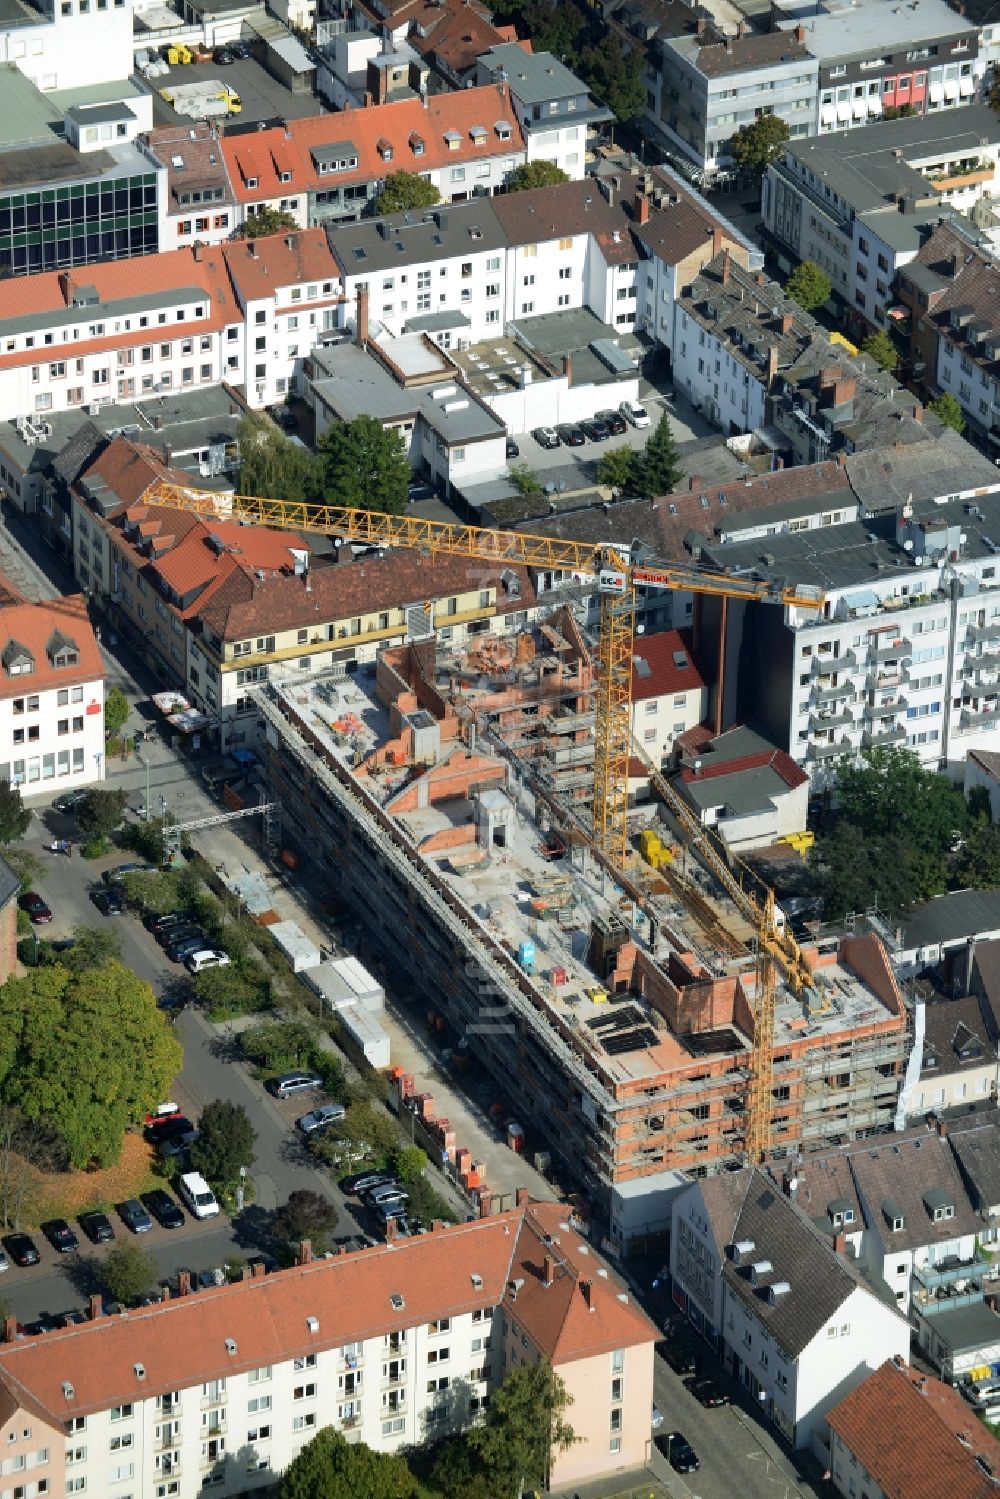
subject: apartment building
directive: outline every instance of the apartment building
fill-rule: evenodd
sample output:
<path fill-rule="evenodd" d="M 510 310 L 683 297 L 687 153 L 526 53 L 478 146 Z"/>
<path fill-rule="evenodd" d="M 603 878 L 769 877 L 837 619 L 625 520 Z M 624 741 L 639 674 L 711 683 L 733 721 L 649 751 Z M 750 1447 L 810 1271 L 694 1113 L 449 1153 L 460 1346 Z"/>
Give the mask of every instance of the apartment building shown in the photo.
<path fill-rule="evenodd" d="M 996 594 L 996 532 L 1000 526 L 1000 487 L 994 466 L 948 430 L 939 436 L 847 456 L 846 474 L 861 510 L 854 520 L 847 509 L 832 513 L 819 531 L 807 523 L 808 504 L 773 527 L 765 542 L 705 538 L 697 552 L 710 565 L 796 579 L 822 588 L 827 602 L 820 618 L 778 620 L 758 614 L 744 626 L 730 613 L 718 687 L 727 725 L 749 710 L 736 678 L 733 651 L 749 649 L 749 639 L 770 663 L 766 678 L 755 681 L 754 716 L 773 740 L 808 771 L 814 786 L 830 785 L 838 764 L 869 745 L 906 745 L 926 764 L 959 773 L 968 750 L 997 747 L 1000 598 Z M 702 649 L 717 638 L 717 607 L 701 604 Z"/>
<path fill-rule="evenodd" d="M 808 258 L 822 267 L 829 277 L 837 306 L 851 327 L 863 330 L 888 324 L 897 274 L 919 255 L 923 243 L 941 220 L 953 220 L 957 231 L 975 240 L 977 231 L 965 216 L 1000 193 L 1000 120 L 986 105 L 973 104 L 968 110 L 881 121 L 866 128 L 790 143 L 769 167 L 762 186 L 762 208 L 767 232 L 788 266 Z"/>
<path fill-rule="evenodd" d="M 45 0 L 37 9 L 19 0 L 7 8 L 0 26 L 0 62 L 11 63 L 43 92 L 71 90 L 110 83 L 126 83 L 133 70 L 133 6 L 130 0 Z"/>
<path fill-rule="evenodd" d="M 913 373 L 913 384 L 925 395 L 937 386 L 938 350 L 938 327 L 927 314 L 934 310 L 957 276 L 968 265 L 987 266 L 991 259 L 991 243 L 987 236 L 974 231 L 962 219 L 951 219 L 935 225 L 924 239 L 915 257 L 897 273 L 896 292 L 901 319 L 898 325 L 908 336 L 908 353 Z M 989 422 L 977 423 L 974 414 L 972 419 L 984 440 L 988 440 Z M 988 419 L 990 412 L 979 414 Z"/>
<path fill-rule="evenodd" d="M 695 661 L 690 634 L 677 630 L 668 630 L 636 638 L 632 661 L 632 733 L 657 767 L 670 756 L 677 738 L 702 721 L 707 711 L 708 689 Z"/>
<path fill-rule="evenodd" d="M 815 113 L 818 65 L 807 44 L 806 28 L 799 23 L 792 32 L 753 33 L 740 27 L 737 36 L 726 36 L 703 19 L 695 32 L 658 40 L 659 66 L 660 126 L 667 136 L 700 171 L 709 172 L 732 164 L 728 148 L 732 136 L 743 126 L 764 115 L 774 114 L 786 121 L 793 141 L 810 134 Z"/>
<path fill-rule="evenodd" d="M 909 1359 L 909 1327 L 904 1317 L 875 1294 L 851 1259 L 825 1238 L 806 1215 L 760 1169 L 749 1167 L 692 1183 L 673 1201 L 670 1264 L 674 1300 L 718 1351 L 722 1361 L 763 1414 L 795 1449 L 810 1448 L 819 1457 L 827 1439 L 826 1416 L 832 1407 L 888 1358 Z"/>
<path fill-rule="evenodd" d="M 0 780 L 19 786 L 26 799 L 99 782 L 104 776 L 104 666 L 82 594 L 47 601 L 44 605 L 24 602 L 4 585 L 0 610 Z"/>
<path fill-rule="evenodd" d="M 919 1081 L 905 1096 L 906 1116 L 914 1120 L 932 1113 L 938 1115 L 950 1109 L 968 1108 L 996 1099 L 1000 1080 L 996 1026 L 990 1011 L 974 994 L 964 998 L 923 1004 L 923 1041 Z"/>
<path fill-rule="evenodd" d="M 996 361 L 1000 348 L 1000 317 L 993 306 L 1000 284 L 1000 273 L 994 260 L 968 250 L 922 319 L 923 328 L 936 347 L 933 371 L 928 370 L 926 378 L 934 391 L 949 392 L 957 400 L 971 429 L 991 458 L 1000 455 L 1000 389 Z"/>
<path fill-rule="evenodd" d="M 238 222 L 236 197 L 231 185 L 217 127 L 207 122 L 199 121 L 182 126 L 161 126 L 145 135 L 145 147 L 148 155 L 160 168 L 165 181 L 161 219 L 161 248 L 165 250 L 192 245 L 197 241 L 203 244 L 220 244 L 229 240 Z"/>
<path fill-rule="evenodd" d="M 982 70 L 978 60 L 979 38 L 975 24 L 941 0 L 907 0 L 898 13 L 878 0 L 822 0 L 805 15 L 795 0 L 777 1 L 775 22 L 789 34 L 805 25 L 807 46 L 819 65 L 816 110 L 809 122 L 809 133 L 840 131 L 878 119 L 887 108 L 909 107 L 922 116 L 970 104 L 978 94 Z"/>
<path fill-rule="evenodd" d="M 564 1487 L 643 1466 L 649 1457 L 655 1327 L 555 1204 L 529 1203 L 524 1192 L 513 1210 L 485 1219 L 325 1260 L 313 1262 L 306 1242 L 298 1266 L 267 1275 L 247 1272 L 242 1283 L 192 1294 L 184 1271 L 178 1298 L 119 1317 L 104 1316 L 95 1297 L 90 1322 L 25 1340 L 10 1322 L 0 1352 L 4 1475 L 17 1475 L 37 1493 L 117 1493 L 120 1484 L 138 1499 L 194 1499 L 206 1490 L 224 1496 L 268 1491 L 301 1448 L 326 1425 L 379 1451 L 392 1452 L 470 1425 L 512 1368 L 546 1358 L 567 1385 L 578 1442 L 552 1458 L 551 1483 Z"/>
<path fill-rule="evenodd" d="M 241 222 L 267 206 L 290 213 L 302 227 L 361 218 L 390 175 L 402 171 L 419 175 L 436 186 L 444 203 L 495 194 L 525 157 L 525 145 L 513 103 L 503 88 L 488 86 L 290 121 L 280 128 L 222 137 L 221 147 Z"/>
<path fill-rule="evenodd" d="M 494 46 L 478 58 L 476 81 L 483 85 L 493 84 L 498 94 L 509 97 L 524 140 L 527 161 L 546 160 L 552 162 L 574 180 L 584 177 L 588 144 L 600 127 L 614 120 L 610 110 L 592 101 L 585 84 L 551 53 L 526 51 L 520 43 L 511 41 Z"/>

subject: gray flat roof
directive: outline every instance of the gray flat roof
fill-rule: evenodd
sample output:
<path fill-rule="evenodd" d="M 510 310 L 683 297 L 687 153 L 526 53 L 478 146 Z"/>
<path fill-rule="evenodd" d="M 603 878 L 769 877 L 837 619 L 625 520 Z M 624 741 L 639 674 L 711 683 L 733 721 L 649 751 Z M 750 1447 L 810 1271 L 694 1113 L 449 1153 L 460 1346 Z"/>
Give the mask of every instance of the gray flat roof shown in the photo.
<path fill-rule="evenodd" d="M 66 111 L 66 115 L 82 125 L 91 125 L 137 119 L 135 113 L 123 100 L 115 102 L 73 105 Z"/>
<path fill-rule="evenodd" d="M 886 47 L 891 50 L 903 44 L 910 46 L 966 33 L 975 35 L 975 27 L 957 14 L 942 0 L 922 0 L 917 10 L 908 5 L 897 14 L 897 7 L 880 0 L 824 0 L 805 15 L 798 0 L 789 5 L 787 16 L 782 16 L 781 0 L 777 0 L 775 20 L 782 29 L 791 29 L 801 23 L 806 29 L 805 46 L 821 61 L 867 55 L 874 48 Z"/>
<path fill-rule="evenodd" d="M 964 940 L 977 935 L 1000 931 L 1000 890 L 962 890 L 941 895 L 923 904 L 903 919 L 903 945 L 908 949 Z"/>
<path fill-rule="evenodd" d="M 11 190 L 97 181 L 107 176 L 154 174 L 156 168 L 133 144 L 111 145 L 104 149 L 82 153 L 66 142 L 55 140 L 50 144 L 29 145 L 13 150 L 0 150 L 0 188 Z"/>
<path fill-rule="evenodd" d="M 505 69 L 511 92 L 525 104 L 539 104 L 554 99 L 579 96 L 587 93 L 587 86 L 550 52 L 527 53 L 518 43 L 502 43 L 494 46 L 479 59 L 482 66 L 493 73 L 499 68 Z"/>
<path fill-rule="evenodd" d="M 530 350 L 549 358 L 569 353 L 573 355 L 603 341 L 626 352 L 639 349 L 639 343 L 631 332 L 625 333 L 606 324 L 589 309 L 583 307 L 518 319 L 514 325 L 516 335 Z"/>
<path fill-rule="evenodd" d="M 62 135 L 62 113 L 47 95 L 42 94 L 13 64 L 0 64 L 0 139 L 6 148 L 24 145 L 30 142 L 50 142 Z"/>
<path fill-rule="evenodd" d="M 414 332 L 432 332 L 447 331 L 461 327 L 471 327 L 470 319 L 460 310 L 456 309 L 451 311 L 434 312 L 407 319 L 406 330 Z"/>
<path fill-rule="evenodd" d="M 420 416 L 449 444 L 473 441 L 500 435 L 505 431 L 504 424 L 454 379 L 443 376 L 438 382 L 401 386 L 374 355 L 346 342 L 313 352 L 313 363 L 321 373 L 312 383 L 316 394 L 337 418 L 348 422 L 365 413 L 383 421 L 397 421 Z M 392 357 L 391 342 L 386 351 Z"/>
<path fill-rule="evenodd" d="M 947 1348 L 952 1356 L 978 1351 L 1000 1342 L 1000 1317 L 982 1301 L 970 1305 L 944 1310 L 922 1319 Z M 920 1314 L 919 1306 L 915 1309 Z"/>

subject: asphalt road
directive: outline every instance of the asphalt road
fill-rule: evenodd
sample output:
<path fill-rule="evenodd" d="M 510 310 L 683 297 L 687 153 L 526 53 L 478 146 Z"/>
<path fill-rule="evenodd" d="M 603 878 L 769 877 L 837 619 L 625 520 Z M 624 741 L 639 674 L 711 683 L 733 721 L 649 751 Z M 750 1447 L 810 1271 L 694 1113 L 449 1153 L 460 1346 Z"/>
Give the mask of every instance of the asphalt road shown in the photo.
<path fill-rule="evenodd" d="M 148 80 L 153 93 L 154 124 L 192 124 L 191 119 L 179 116 L 161 97 L 160 91 L 173 85 L 213 81 L 232 87 L 240 97 L 242 108 L 240 113 L 218 121 L 225 133 L 236 133 L 259 122 L 272 122 L 316 115 L 324 112 L 324 105 L 312 92 L 294 93 L 275 78 L 255 59 L 239 59 L 228 65 L 220 65 L 213 62 L 172 66 L 163 76 Z"/>

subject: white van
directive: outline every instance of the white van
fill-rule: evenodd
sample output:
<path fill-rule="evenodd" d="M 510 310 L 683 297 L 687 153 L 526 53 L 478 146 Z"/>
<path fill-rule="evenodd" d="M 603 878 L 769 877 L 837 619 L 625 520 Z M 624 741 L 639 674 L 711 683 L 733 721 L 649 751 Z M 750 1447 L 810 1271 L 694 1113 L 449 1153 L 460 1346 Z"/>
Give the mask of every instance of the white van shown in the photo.
<path fill-rule="evenodd" d="M 195 1218 L 204 1219 L 220 1214 L 219 1204 L 205 1179 L 197 1171 L 181 1175 L 177 1184 L 178 1194 Z"/>

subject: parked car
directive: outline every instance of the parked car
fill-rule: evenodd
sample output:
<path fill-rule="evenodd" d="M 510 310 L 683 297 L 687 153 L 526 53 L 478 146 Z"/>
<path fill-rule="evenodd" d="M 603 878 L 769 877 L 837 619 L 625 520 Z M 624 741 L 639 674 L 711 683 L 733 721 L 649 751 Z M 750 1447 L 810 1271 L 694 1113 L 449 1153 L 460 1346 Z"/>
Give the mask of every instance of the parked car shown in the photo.
<path fill-rule="evenodd" d="M 228 47 L 217 47 L 212 54 L 212 59 L 215 65 L 220 66 L 232 65 L 236 60 L 234 53 Z"/>
<path fill-rule="evenodd" d="M 408 503 L 415 503 L 432 499 L 435 493 L 433 486 L 425 481 L 414 481 L 408 484 L 407 495 Z"/>
<path fill-rule="evenodd" d="M 532 435 L 537 444 L 544 449 L 551 450 L 560 447 L 560 440 L 557 432 L 554 428 L 542 426 L 533 430 Z"/>
<path fill-rule="evenodd" d="M 662 1347 L 662 1355 L 673 1370 L 680 1375 L 695 1374 L 699 1371 L 699 1362 L 696 1352 L 690 1344 L 681 1338 L 667 1343 Z"/>
<path fill-rule="evenodd" d="M 634 427 L 638 429 L 648 428 L 651 424 L 649 415 L 645 408 L 636 402 L 625 401 L 620 404 L 619 410 L 622 416 Z"/>
<path fill-rule="evenodd" d="M 26 1267 L 39 1263 L 40 1257 L 39 1251 L 32 1238 L 24 1233 L 14 1233 L 5 1237 L 3 1242 L 11 1259 L 17 1267 Z"/>
<path fill-rule="evenodd" d="M 54 811 L 63 814 L 71 814 L 88 795 L 87 789 L 79 789 L 70 791 L 56 798 L 52 804 Z"/>
<path fill-rule="evenodd" d="M 509 437 L 506 439 L 505 452 L 507 459 L 518 458 L 521 454 L 517 443 L 513 438 Z"/>
<path fill-rule="evenodd" d="M 149 1212 L 165 1229 L 182 1228 L 185 1222 L 185 1217 L 181 1209 L 168 1192 L 162 1189 L 156 1189 L 143 1194 L 142 1202 Z"/>
<path fill-rule="evenodd" d="M 29 891 L 21 896 L 19 902 L 20 907 L 26 912 L 32 922 L 38 924 L 47 924 L 52 922 L 52 913 L 46 902 L 35 891 Z"/>
<path fill-rule="evenodd" d="M 298 428 L 298 420 L 294 412 L 286 404 L 279 404 L 270 408 L 270 414 L 277 425 L 287 432 L 295 432 Z M 232 61 L 237 55 L 231 47 Z"/>
<path fill-rule="evenodd" d="M 604 422 L 596 417 L 582 420 L 579 425 L 586 436 L 592 441 L 598 442 L 606 440 L 610 435 L 610 431 Z"/>
<path fill-rule="evenodd" d="M 213 948 L 203 948 L 189 953 L 184 958 L 185 965 L 192 974 L 197 974 L 205 969 L 227 966 L 232 962 L 229 956 L 224 950 Z"/>
<path fill-rule="evenodd" d="M 687 1383 L 687 1387 L 692 1395 L 706 1408 L 720 1408 L 730 1404 L 730 1396 L 720 1388 L 712 1378 L 696 1378 Z"/>
<path fill-rule="evenodd" d="M 181 912 L 171 912 L 160 915 L 147 916 L 144 921 L 149 930 L 159 937 L 161 934 L 165 934 L 173 928 L 186 924 L 190 924 L 191 920 L 189 916 Z"/>
<path fill-rule="evenodd" d="M 136 861 L 130 861 L 103 872 L 102 879 L 105 884 L 110 886 L 120 884 L 126 875 L 130 873 L 151 873 L 156 872 L 155 866 L 150 864 Z"/>
<path fill-rule="evenodd" d="M 655 1431 L 659 1430 L 663 1423 L 663 1414 L 654 1402 L 651 1411 L 651 1429 Z"/>
<path fill-rule="evenodd" d="M 228 44 L 229 49 L 238 60 L 245 60 L 251 56 L 251 49 L 249 44 L 243 41 L 237 40 Z"/>
<path fill-rule="evenodd" d="M 166 949 L 167 957 L 171 961 L 181 964 L 190 953 L 205 949 L 206 939 L 204 933 L 199 932 L 192 935 L 188 935 L 171 942 Z"/>
<path fill-rule="evenodd" d="M 617 411 L 610 409 L 604 409 L 596 413 L 596 419 L 604 423 L 607 427 L 611 435 L 620 435 L 626 432 L 627 424 L 623 416 Z"/>
<path fill-rule="evenodd" d="M 410 1196 L 397 1185 L 386 1184 L 382 1186 L 370 1189 L 362 1195 L 362 1200 L 367 1207 L 379 1208 L 407 1202 Z"/>
<path fill-rule="evenodd" d="M 10 1260 L 6 1252 L 0 1250 L 0 1273 L 6 1272 L 10 1266 Z"/>
<path fill-rule="evenodd" d="M 398 1184 L 398 1178 L 390 1172 L 370 1169 L 343 1178 L 339 1183 L 340 1188 L 346 1195 L 358 1195 L 380 1186 Z"/>
<path fill-rule="evenodd" d="M 323 1087 L 323 1079 L 317 1075 L 300 1071 L 292 1071 L 269 1080 L 265 1085 L 269 1091 L 277 1098 L 283 1098 L 292 1096 L 298 1093 L 315 1090 Z"/>
<path fill-rule="evenodd" d="M 298 1119 L 296 1123 L 300 1131 L 307 1135 L 332 1124 L 342 1122 L 346 1116 L 346 1110 L 343 1105 L 335 1103 L 322 1105 Z"/>
<path fill-rule="evenodd" d="M 79 1239 L 65 1220 L 60 1218 L 47 1221 L 41 1225 L 41 1230 L 54 1248 L 60 1253 L 71 1253 L 79 1248 Z"/>
<path fill-rule="evenodd" d="M 98 886 L 90 892 L 92 901 L 100 913 L 105 916 L 123 915 L 126 907 L 125 896 L 119 887 L 106 888 Z"/>
<path fill-rule="evenodd" d="M 200 1138 L 200 1130 L 192 1128 L 186 1131 L 172 1135 L 165 1139 L 157 1140 L 156 1146 L 157 1152 L 161 1159 L 166 1160 L 177 1159 L 185 1154 L 191 1145 Z"/>
<path fill-rule="evenodd" d="M 561 442 L 566 446 L 571 447 L 585 445 L 585 436 L 579 425 L 565 423 L 557 426 L 556 431 Z"/>
<path fill-rule="evenodd" d="M 165 1104 L 154 1113 L 146 1116 L 144 1123 L 144 1135 L 148 1142 L 161 1137 L 167 1138 L 170 1133 L 191 1127 L 190 1122 L 177 1105 Z"/>
<path fill-rule="evenodd" d="M 130 1232 L 137 1234 L 145 1233 L 151 1230 L 153 1226 L 151 1218 L 140 1202 L 134 1199 L 130 1199 L 120 1204 L 118 1210 L 121 1219 Z"/>
<path fill-rule="evenodd" d="M 686 1474 L 698 1471 L 700 1466 L 696 1453 L 682 1433 L 676 1431 L 655 1437 L 655 1444 L 677 1473 Z"/>
<path fill-rule="evenodd" d="M 93 1243 L 98 1244 L 112 1241 L 115 1237 L 114 1227 L 107 1215 L 98 1211 L 82 1214 L 78 1220 L 81 1228 L 88 1239 Z"/>
<path fill-rule="evenodd" d="M 189 918 L 183 921 L 172 925 L 155 934 L 161 945 L 166 948 L 192 937 L 203 937 L 202 929 Z"/>

